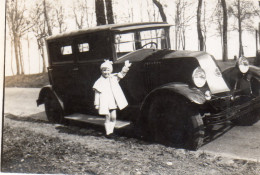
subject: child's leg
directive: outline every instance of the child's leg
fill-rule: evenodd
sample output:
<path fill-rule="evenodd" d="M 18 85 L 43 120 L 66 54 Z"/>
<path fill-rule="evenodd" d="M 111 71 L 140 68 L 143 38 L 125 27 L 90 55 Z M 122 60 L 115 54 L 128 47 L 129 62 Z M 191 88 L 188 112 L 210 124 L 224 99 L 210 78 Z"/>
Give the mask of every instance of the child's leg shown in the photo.
<path fill-rule="evenodd" d="M 106 114 L 105 126 L 106 134 L 108 135 L 112 133 L 113 133 L 116 121 L 116 110 L 111 110 L 109 114 L 107 116 Z"/>
<path fill-rule="evenodd" d="M 116 120 L 116 110 L 111 110 L 110 113 L 110 120 L 113 122 L 117 121 Z"/>
<path fill-rule="evenodd" d="M 111 118 L 109 113 L 107 116 L 106 114 L 105 124 L 104 122 L 106 132 L 106 136 L 107 135 L 111 134 L 111 128 L 110 130 L 111 126 Z"/>
<path fill-rule="evenodd" d="M 110 112 L 111 126 L 112 131 L 113 133 L 114 129 L 116 122 L 116 110 L 111 110 Z"/>
<path fill-rule="evenodd" d="M 105 123 L 107 123 L 111 121 L 111 118 L 110 113 L 106 115 Z"/>

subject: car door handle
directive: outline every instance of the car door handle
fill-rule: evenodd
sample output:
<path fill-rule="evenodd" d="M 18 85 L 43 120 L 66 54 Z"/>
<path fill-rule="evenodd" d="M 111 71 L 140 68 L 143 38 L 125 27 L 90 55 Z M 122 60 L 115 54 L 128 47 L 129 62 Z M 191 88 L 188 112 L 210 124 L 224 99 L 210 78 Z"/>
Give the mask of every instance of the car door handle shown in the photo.
<path fill-rule="evenodd" d="M 76 67 L 71 70 L 75 71 L 78 71 L 79 69 L 80 68 Z"/>

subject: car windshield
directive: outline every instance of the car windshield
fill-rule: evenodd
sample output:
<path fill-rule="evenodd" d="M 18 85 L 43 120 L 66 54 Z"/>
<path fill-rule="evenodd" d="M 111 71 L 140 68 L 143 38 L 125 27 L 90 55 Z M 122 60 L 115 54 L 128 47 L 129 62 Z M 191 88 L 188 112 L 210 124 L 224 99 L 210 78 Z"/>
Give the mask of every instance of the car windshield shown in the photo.
<path fill-rule="evenodd" d="M 164 29 L 156 29 L 152 30 L 138 31 L 133 31 L 126 33 L 115 34 L 115 45 L 116 55 L 119 60 L 121 56 L 122 56 L 130 52 L 140 49 L 152 48 L 155 49 L 165 49 L 167 46 L 166 42 L 167 43 Z"/>

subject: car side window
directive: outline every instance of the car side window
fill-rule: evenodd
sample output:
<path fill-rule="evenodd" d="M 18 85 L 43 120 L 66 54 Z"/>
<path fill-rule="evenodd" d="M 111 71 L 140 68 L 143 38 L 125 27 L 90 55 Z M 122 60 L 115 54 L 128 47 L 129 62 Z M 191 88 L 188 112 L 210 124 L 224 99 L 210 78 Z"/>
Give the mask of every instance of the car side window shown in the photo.
<path fill-rule="evenodd" d="M 135 42 L 134 33 L 132 32 L 130 33 L 120 34 L 116 34 L 115 37 L 115 47 L 118 58 L 119 57 L 135 50 L 136 50 L 135 46 Z"/>
<path fill-rule="evenodd" d="M 89 52 L 89 43 L 82 43 L 78 44 L 79 53 L 80 52 Z"/>
<path fill-rule="evenodd" d="M 74 55 L 72 43 L 70 42 L 64 41 L 66 42 L 60 41 L 56 41 L 48 44 L 49 46 L 49 53 L 52 59 L 50 60 L 54 63 L 69 63 L 73 62 L 73 57 Z"/>
<path fill-rule="evenodd" d="M 61 49 L 61 54 L 64 55 L 71 55 L 72 53 L 72 46 L 62 46 Z"/>

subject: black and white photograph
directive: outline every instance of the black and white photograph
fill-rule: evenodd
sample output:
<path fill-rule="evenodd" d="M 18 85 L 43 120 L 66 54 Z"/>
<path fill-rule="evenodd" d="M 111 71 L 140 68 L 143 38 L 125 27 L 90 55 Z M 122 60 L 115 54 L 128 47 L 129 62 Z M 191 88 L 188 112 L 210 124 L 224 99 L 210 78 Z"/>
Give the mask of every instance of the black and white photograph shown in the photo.
<path fill-rule="evenodd" d="M 260 175 L 260 13 L 260 0 L 2 0 L 0 47 L 1 62 L 0 75 L 0 91 L 2 119 L 0 123 L 1 132 L 1 174 L 25 174 L 134 175 L 244 175 Z"/>

